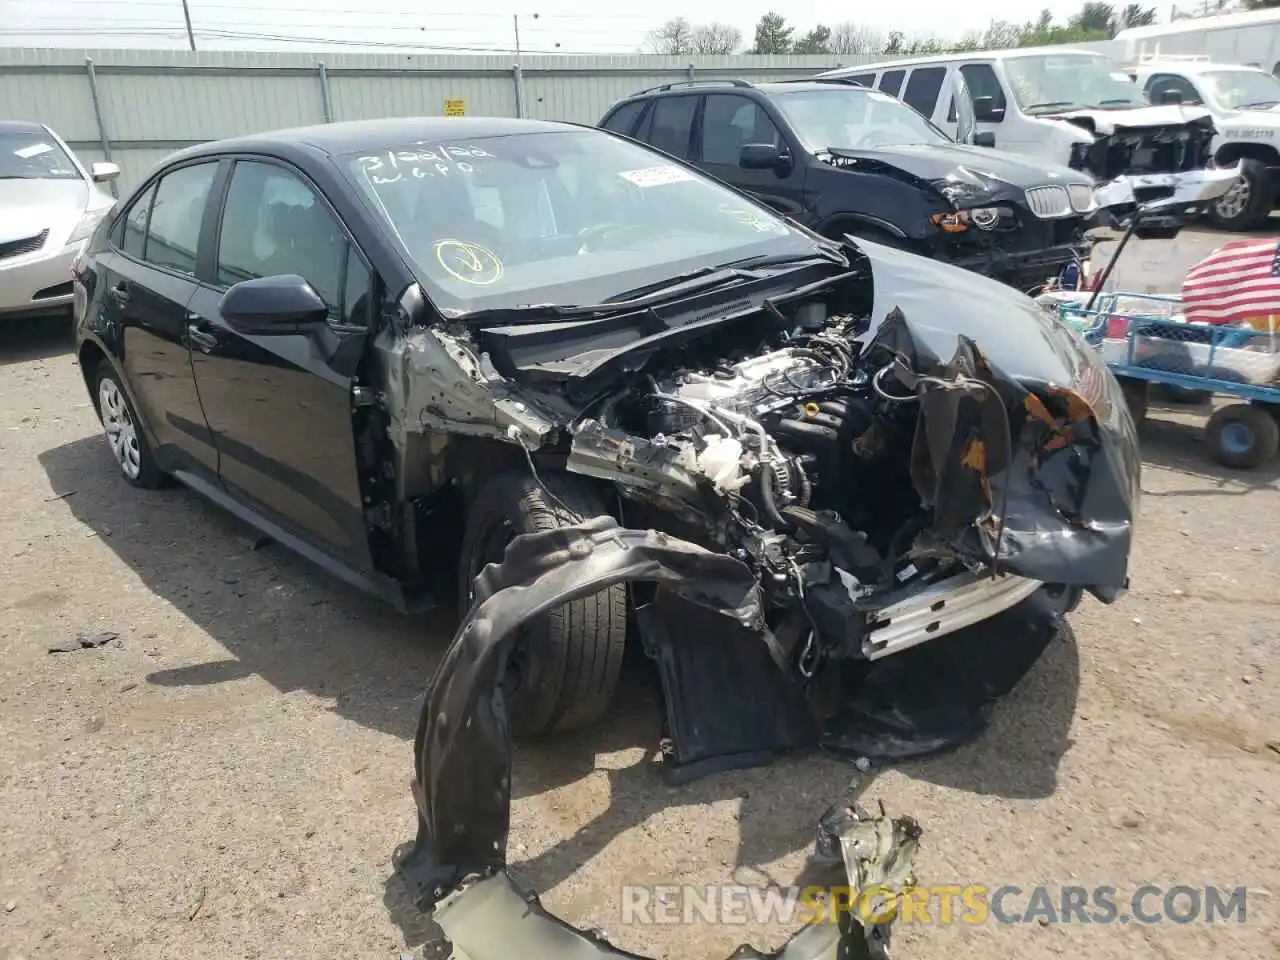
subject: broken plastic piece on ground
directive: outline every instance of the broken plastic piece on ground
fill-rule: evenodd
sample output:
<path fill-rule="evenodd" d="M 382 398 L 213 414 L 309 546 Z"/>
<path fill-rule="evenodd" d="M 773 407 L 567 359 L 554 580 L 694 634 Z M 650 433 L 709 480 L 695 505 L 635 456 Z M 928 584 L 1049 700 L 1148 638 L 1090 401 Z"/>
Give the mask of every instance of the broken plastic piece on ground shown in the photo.
<path fill-rule="evenodd" d="M 836 922 L 827 920 L 802 927 L 778 952 L 762 953 L 745 944 L 734 952 L 730 960 L 869 960 L 887 957 L 890 925 L 897 912 L 893 901 L 902 889 L 914 883 L 914 859 L 921 828 L 910 817 L 891 820 L 882 813 L 876 817 L 851 811 L 839 824 L 829 826 L 832 845 L 839 848 L 835 859 L 845 867 L 838 886 L 849 886 L 850 894 Z M 434 906 L 433 917 L 456 956 L 472 960 L 508 960 L 515 955 L 524 960 L 645 960 L 641 956 L 612 946 L 602 934 L 577 929 L 547 912 L 533 894 L 522 891 L 504 870 L 460 886 Z M 883 896 L 873 914 L 861 908 L 863 891 Z"/>

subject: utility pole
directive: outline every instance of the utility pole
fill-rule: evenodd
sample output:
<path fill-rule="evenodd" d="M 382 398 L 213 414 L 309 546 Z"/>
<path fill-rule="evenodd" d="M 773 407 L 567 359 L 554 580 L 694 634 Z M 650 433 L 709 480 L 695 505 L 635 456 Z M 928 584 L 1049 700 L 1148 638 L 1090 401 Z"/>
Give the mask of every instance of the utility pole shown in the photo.
<path fill-rule="evenodd" d="M 182 0 L 182 5 L 186 29 L 190 50 L 194 52 L 196 48 L 189 7 L 189 0 Z"/>
<path fill-rule="evenodd" d="M 515 46 L 515 57 L 518 62 L 520 58 L 521 49 L 519 29 L 519 14 L 513 14 L 513 22 Z"/>

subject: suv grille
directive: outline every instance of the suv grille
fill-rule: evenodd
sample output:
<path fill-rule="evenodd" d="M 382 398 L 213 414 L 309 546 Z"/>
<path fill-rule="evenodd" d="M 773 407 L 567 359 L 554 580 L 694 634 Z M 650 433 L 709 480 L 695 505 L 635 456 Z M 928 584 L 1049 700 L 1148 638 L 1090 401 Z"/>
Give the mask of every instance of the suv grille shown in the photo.
<path fill-rule="evenodd" d="M 46 229 L 36 236 L 0 243 L 0 259 L 19 256 L 37 251 L 42 247 L 49 234 L 50 230 Z"/>
<path fill-rule="evenodd" d="M 1038 217 L 1047 219 L 1052 218 L 1065 217 L 1071 215 L 1072 209 L 1069 195 L 1065 187 L 1056 185 L 1047 185 L 1031 188 L 1026 191 L 1027 203 L 1032 212 Z"/>
<path fill-rule="evenodd" d="M 1096 204 L 1093 185 L 1081 183 L 1074 183 L 1067 186 L 1073 209 L 1079 212 L 1085 212 L 1093 210 Z"/>

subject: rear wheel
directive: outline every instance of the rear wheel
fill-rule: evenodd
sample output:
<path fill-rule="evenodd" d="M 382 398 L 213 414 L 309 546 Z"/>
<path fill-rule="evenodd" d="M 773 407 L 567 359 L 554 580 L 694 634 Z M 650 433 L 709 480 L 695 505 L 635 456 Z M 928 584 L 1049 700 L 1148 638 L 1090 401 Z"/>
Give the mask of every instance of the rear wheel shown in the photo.
<path fill-rule="evenodd" d="M 94 377 L 97 405 L 108 445 L 125 481 L 133 486 L 146 489 L 154 489 L 164 485 L 168 477 L 157 467 L 141 426 L 115 371 L 104 361 L 99 364 Z"/>
<path fill-rule="evenodd" d="M 1220 408 L 1209 418 L 1205 433 L 1206 443 L 1213 458 L 1225 466 L 1237 469 L 1252 469 L 1271 459 L 1280 451 L 1280 423 L 1264 408 L 1246 403 L 1238 403 Z"/>
<path fill-rule="evenodd" d="M 578 729 L 601 719 L 616 688 L 626 643 L 626 587 L 617 585 L 552 611 L 526 624 L 519 632 L 502 684 L 514 733 L 521 735 Z M 542 475 L 553 497 L 527 472 L 498 475 L 482 487 L 469 509 L 459 564 L 459 609 L 464 615 L 471 605 L 473 579 L 486 564 L 501 561 L 508 544 L 517 536 L 571 525 L 608 513 L 603 501 L 587 483 L 568 475 L 549 473 Z"/>
<path fill-rule="evenodd" d="M 1255 228 L 1264 224 L 1270 214 L 1272 197 L 1268 187 L 1268 171 L 1266 166 L 1257 160 L 1245 159 L 1240 162 L 1241 175 L 1229 191 L 1215 202 L 1211 209 L 1211 219 L 1217 225 L 1230 231 L 1243 231 Z"/>

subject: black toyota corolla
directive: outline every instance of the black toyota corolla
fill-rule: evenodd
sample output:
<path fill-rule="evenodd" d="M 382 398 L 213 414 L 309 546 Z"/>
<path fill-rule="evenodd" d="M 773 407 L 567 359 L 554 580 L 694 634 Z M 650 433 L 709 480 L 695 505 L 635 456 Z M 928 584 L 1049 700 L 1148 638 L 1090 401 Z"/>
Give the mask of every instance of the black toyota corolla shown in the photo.
<path fill-rule="evenodd" d="M 122 477 L 131 485 L 154 488 L 172 477 L 351 582 L 414 612 L 441 600 L 469 609 L 485 566 L 512 560 L 507 577 L 554 573 L 566 556 L 531 534 L 580 525 L 612 544 L 654 529 L 664 538 L 653 562 L 683 569 L 682 592 L 745 575 L 761 590 L 760 619 L 738 625 L 760 639 L 757 652 L 683 636 L 697 617 L 648 635 L 653 596 L 612 569 L 587 596 L 564 596 L 554 583 L 526 592 L 530 607 L 505 610 L 517 638 L 499 673 L 516 731 L 567 729 L 599 719 L 613 693 L 629 628 L 659 657 L 672 711 L 742 712 L 760 721 L 774 670 L 810 679 L 847 662 L 865 664 L 1023 610 L 1057 618 L 1084 590 L 1111 601 L 1124 589 L 1138 471 L 1133 425 L 1110 374 L 1078 336 L 1012 289 L 963 270 L 871 243 L 826 241 L 683 163 L 607 131 L 565 124 L 476 117 L 338 123 L 207 144 L 175 154 L 154 170 L 98 229 L 75 271 L 79 362 Z"/>

